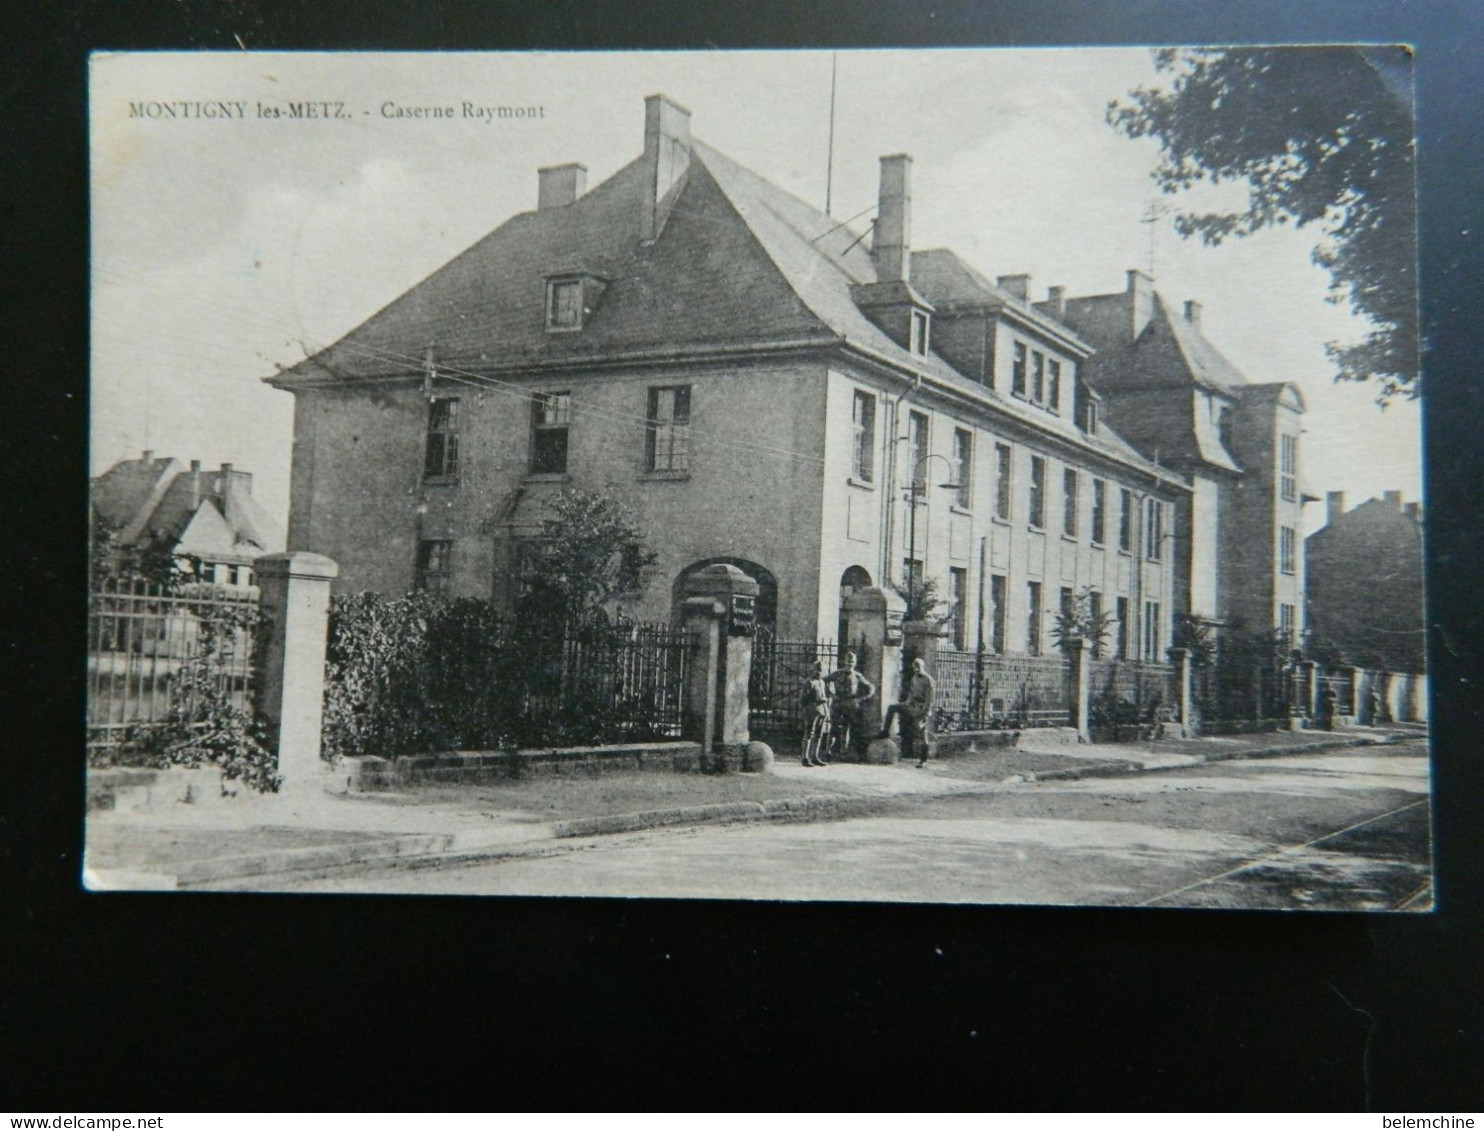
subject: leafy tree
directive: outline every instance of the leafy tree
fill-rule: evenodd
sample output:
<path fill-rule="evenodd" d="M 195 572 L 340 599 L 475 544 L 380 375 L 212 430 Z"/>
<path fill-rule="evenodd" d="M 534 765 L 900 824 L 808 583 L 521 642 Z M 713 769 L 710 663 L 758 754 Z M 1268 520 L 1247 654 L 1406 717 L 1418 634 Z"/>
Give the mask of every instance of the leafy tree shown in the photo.
<path fill-rule="evenodd" d="M 1152 175 L 1162 192 L 1175 195 L 1197 184 L 1245 183 L 1246 208 L 1227 212 L 1182 211 L 1176 215 L 1176 231 L 1213 245 L 1275 225 L 1316 226 L 1322 234 L 1312 259 L 1331 274 L 1330 298 L 1369 320 L 1370 329 L 1359 343 L 1327 345 L 1338 380 L 1378 381 L 1378 404 L 1398 395 L 1417 397 L 1418 341 L 1416 298 L 1416 202 L 1410 72 L 1405 48 L 1270 48 L 1160 49 L 1154 52 L 1156 68 L 1171 80 L 1161 88 L 1139 88 L 1107 106 L 1108 123 L 1131 138 L 1151 137 L 1160 143 L 1163 159 Z"/>
<path fill-rule="evenodd" d="M 90 543 L 90 577 L 95 584 L 104 580 L 129 580 L 142 581 L 168 591 L 174 591 L 200 571 L 199 561 L 178 556 L 174 551 L 173 540 L 157 531 L 146 532 L 145 537 L 127 546 L 120 539 L 121 527 L 94 510 L 91 516 Z"/>
<path fill-rule="evenodd" d="M 891 582 L 891 587 L 906 600 L 905 621 L 930 621 L 941 625 L 951 618 L 954 610 L 939 595 L 938 581 L 934 578 L 918 578 L 910 590 Z"/>
<path fill-rule="evenodd" d="M 1066 649 L 1071 639 L 1081 638 L 1092 644 L 1095 654 L 1100 653 L 1110 632 L 1115 618 L 1110 613 L 1094 610 L 1093 591 L 1089 586 L 1073 595 L 1071 602 L 1058 610 L 1050 633 L 1059 648 Z"/>
<path fill-rule="evenodd" d="M 566 489 L 551 500 L 542 521 L 542 534 L 534 546 L 530 569 L 530 588 L 522 603 L 524 611 L 551 617 L 554 613 L 573 623 L 589 623 L 603 619 L 605 606 L 624 593 L 641 589 L 659 556 L 644 547 L 644 536 L 629 511 L 621 503 L 596 493 Z"/>

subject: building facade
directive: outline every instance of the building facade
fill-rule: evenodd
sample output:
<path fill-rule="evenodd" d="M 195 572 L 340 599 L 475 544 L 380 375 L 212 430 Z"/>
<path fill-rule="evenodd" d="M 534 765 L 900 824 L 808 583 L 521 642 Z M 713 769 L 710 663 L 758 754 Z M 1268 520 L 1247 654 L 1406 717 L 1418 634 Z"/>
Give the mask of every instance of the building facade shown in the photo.
<path fill-rule="evenodd" d="M 1057 610 L 1080 593 L 1116 622 L 1108 649 L 1163 660 L 1179 605 L 1193 491 L 1189 475 L 1125 440 L 1090 375 L 1096 344 L 1070 323 L 1028 302 L 1022 277 L 984 278 L 950 251 L 911 248 L 911 158 L 882 157 L 880 197 L 871 241 L 690 137 L 689 113 L 661 95 L 646 100 L 643 155 L 588 192 L 578 164 L 539 170 L 536 209 L 516 216 L 328 349 L 267 380 L 296 396 L 289 545 L 334 557 L 344 589 L 398 593 L 418 588 L 511 601 L 521 588 L 523 547 L 539 534 L 547 501 L 568 486 L 621 500 L 634 514 L 659 562 L 649 587 L 624 599 L 626 613 L 640 619 L 668 620 L 686 575 L 715 561 L 732 562 L 760 581 L 759 620 L 791 638 L 835 637 L 843 595 L 860 587 L 934 578 L 957 646 L 1007 652 L 1050 651 Z"/>
<path fill-rule="evenodd" d="M 1400 491 L 1388 491 L 1346 511 L 1344 492 L 1328 492 L 1326 525 L 1307 538 L 1308 614 L 1313 651 L 1327 660 L 1393 672 L 1422 673 L 1425 669 L 1425 640 L 1422 520 L 1420 503 L 1403 503 Z"/>
<path fill-rule="evenodd" d="M 1086 367 L 1087 382 L 1101 397 L 1109 422 L 1145 457 L 1180 474 L 1190 485 L 1177 518 L 1177 605 L 1203 622 L 1263 632 L 1276 629 L 1296 648 L 1302 639 L 1304 611 L 1302 506 L 1317 500 L 1302 481 L 1303 397 L 1293 382 L 1252 383 L 1202 334 L 1201 303 L 1187 300 L 1178 311 L 1156 290 L 1147 274 L 1131 270 L 1123 293 L 1068 298 L 1058 286 L 1038 308 L 1063 319 L 1096 348 Z"/>

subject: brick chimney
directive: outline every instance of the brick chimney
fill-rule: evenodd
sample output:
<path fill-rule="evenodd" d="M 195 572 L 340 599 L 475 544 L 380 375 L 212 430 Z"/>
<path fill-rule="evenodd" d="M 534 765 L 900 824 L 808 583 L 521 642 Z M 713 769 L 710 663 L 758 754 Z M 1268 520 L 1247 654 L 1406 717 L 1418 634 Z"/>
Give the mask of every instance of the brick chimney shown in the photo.
<path fill-rule="evenodd" d="M 1383 492 L 1383 500 L 1390 509 L 1400 512 L 1402 508 L 1402 492 L 1398 490 L 1390 490 Z"/>
<path fill-rule="evenodd" d="M 1186 300 L 1184 304 L 1184 314 L 1185 320 L 1199 330 L 1202 324 L 1202 304 L 1195 300 Z"/>
<path fill-rule="evenodd" d="M 1326 521 L 1328 525 L 1334 525 L 1343 514 L 1345 510 L 1345 493 L 1341 491 L 1328 491 L 1326 497 Z"/>
<path fill-rule="evenodd" d="M 996 286 L 1023 302 L 1028 300 L 1031 276 L 1023 273 L 997 276 L 996 281 Z"/>
<path fill-rule="evenodd" d="M 1410 502 L 1403 505 L 1403 514 L 1410 520 L 1415 523 L 1420 522 L 1420 503 L 1416 502 Z"/>
<path fill-rule="evenodd" d="M 910 281 L 911 230 L 911 156 L 904 154 L 881 156 L 877 217 L 872 240 L 872 252 L 877 271 L 878 281 Z"/>
<path fill-rule="evenodd" d="M 1153 282 L 1149 275 L 1136 269 L 1127 271 L 1127 290 L 1130 319 L 1129 324 L 1130 340 L 1137 339 L 1152 319 L 1154 303 Z"/>
<path fill-rule="evenodd" d="M 142 462 L 149 465 L 153 460 L 154 454 L 154 450 L 147 449 L 142 452 Z"/>
<path fill-rule="evenodd" d="M 201 501 L 201 461 L 193 458 L 190 462 L 190 504 L 193 512 L 198 508 Z"/>
<path fill-rule="evenodd" d="M 538 211 L 562 207 L 572 203 L 586 191 L 587 167 L 577 162 L 538 168 Z"/>
<path fill-rule="evenodd" d="M 690 111 L 660 93 L 645 98 L 644 160 L 646 164 L 648 184 L 644 212 L 641 221 L 641 241 L 650 242 L 658 237 L 689 167 L 691 146 L 690 131 Z"/>
<path fill-rule="evenodd" d="M 1065 296 L 1066 290 L 1065 286 L 1050 286 L 1048 290 L 1047 304 L 1050 314 L 1059 320 L 1065 316 Z"/>

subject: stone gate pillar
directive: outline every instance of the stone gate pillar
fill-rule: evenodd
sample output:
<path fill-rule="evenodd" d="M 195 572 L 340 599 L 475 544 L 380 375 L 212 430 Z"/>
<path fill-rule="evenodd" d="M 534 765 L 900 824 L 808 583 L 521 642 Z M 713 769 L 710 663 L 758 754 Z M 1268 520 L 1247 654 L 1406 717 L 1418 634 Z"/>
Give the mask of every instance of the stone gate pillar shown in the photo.
<path fill-rule="evenodd" d="M 841 642 L 842 648 L 864 645 L 864 655 L 858 656 L 860 669 L 877 689 L 876 699 L 863 711 L 872 733 L 879 731 L 887 705 L 898 700 L 901 683 L 902 625 L 906 602 L 895 591 L 879 587 L 869 587 L 855 591 L 845 601 L 846 641 Z"/>
<path fill-rule="evenodd" d="M 1090 743 L 1091 665 L 1091 649 L 1087 640 L 1081 637 L 1068 637 L 1064 642 L 1069 664 L 1069 715 L 1072 726 L 1076 729 L 1079 743 Z"/>
<path fill-rule="evenodd" d="M 1184 737 L 1191 738 L 1197 736 L 1193 689 L 1193 658 L 1190 648 L 1176 647 L 1169 650 L 1169 656 L 1176 669 L 1176 708 Z"/>
<path fill-rule="evenodd" d="M 284 789 L 323 784 L 329 767 L 320 759 L 328 614 L 332 580 L 338 575 L 338 565 L 326 556 L 298 551 L 261 556 L 254 563 L 267 638 L 257 692 L 259 709 L 267 719 Z"/>
<path fill-rule="evenodd" d="M 702 743 L 704 751 L 720 754 L 723 766 L 736 769 L 746 763 L 749 740 L 749 692 L 758 584 L 735 566 L 718 563 L 689 575 L 684 582 L 683 621 L 697 643 L 692 659 L 686 709 L 687 736 Z"/>

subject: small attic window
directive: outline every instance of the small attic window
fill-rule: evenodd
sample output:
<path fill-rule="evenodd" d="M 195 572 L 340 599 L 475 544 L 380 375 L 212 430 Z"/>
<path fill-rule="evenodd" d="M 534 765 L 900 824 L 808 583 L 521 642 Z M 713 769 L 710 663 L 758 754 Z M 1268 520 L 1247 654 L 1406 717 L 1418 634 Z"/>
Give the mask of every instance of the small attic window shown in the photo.
<path fill-rule="evenodd" d="M 583 289 L 582 280 L 575 278 L 549 280 L 547 286 L 546 324 L 548 330 L 573 330 L 581 328 L 583 312 Z"/>
<path fill-rule="evenodd" d="M 1088 436 L 1098 436 L 1098 407 L 1096 401 L 1089 397 L 1085 403 L 1084 412 L 1084 430 Z"/>
<path fill-rule="evenodd" d="M 928 313 L 913 309 L 910 316 L 910 335 L 909 344 L 910 352 L 924 356 L 928 351 L 930 326 Z"/>

